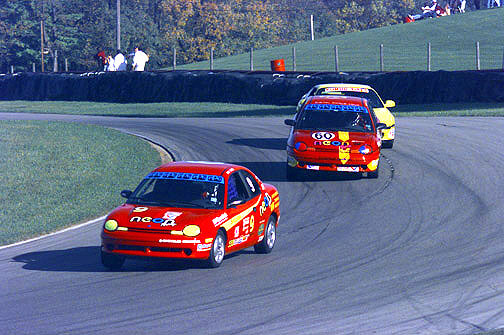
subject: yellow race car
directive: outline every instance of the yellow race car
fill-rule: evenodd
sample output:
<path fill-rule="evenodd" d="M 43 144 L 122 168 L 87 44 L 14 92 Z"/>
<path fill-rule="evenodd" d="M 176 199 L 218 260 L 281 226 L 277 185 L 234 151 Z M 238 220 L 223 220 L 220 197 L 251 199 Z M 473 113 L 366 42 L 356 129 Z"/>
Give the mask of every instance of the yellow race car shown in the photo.
<path fill-rule="evenodd" d="M 395 107 L 396 103 L 392 100 L 387 100 L 384 102 L 373 88 L 367 85 L 342 83 L 330 83 L 328 84 L 320 84 L 315 86 L 302 97 L 298 103 L 296 113 L 300 111 L 309 96 L 321 95 L 352 96 L 364 98 L 368 100 L 380 123 L 384 123 L 387 127 L 382 130 L 382 148 L 392 148 L 394 143 L 395 135 L 395 118 L 388 108 Z"/>

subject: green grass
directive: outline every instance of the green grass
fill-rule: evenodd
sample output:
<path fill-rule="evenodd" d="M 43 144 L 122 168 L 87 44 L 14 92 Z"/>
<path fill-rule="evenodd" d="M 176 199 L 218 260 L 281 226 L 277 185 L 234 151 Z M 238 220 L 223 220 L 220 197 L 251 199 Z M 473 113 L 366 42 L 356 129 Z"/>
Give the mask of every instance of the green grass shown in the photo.
<path fill-rule="evenodd" d="M 149 144 L 133 136 L 102 127 L 67 123 L 39 121 L 0 121 L 0 184 L 2 188 L 0 195 L 0 246 L 54 231 L 70 225 L 103 215 L 121 202 L 120 190 L 134 188 L 143 177 L 160 163 L 160 156 Z"/>
<path fill-rule="evenodd" d="M 285 59 L 286 70 L 293 70 L 292 47 L 296 46 L 296 71 L 334 71 L 334 46 L 338 46 L 340 71 L 380 71 L 379 45 L 384 44 L 384 59 L 385 71 L 401 71 L 426 70 L 427 43 L 431 42 L 431 70 L 472 70 L 476 68 L 475 56 L 476 52 L 475 43 L 480 42 L 481 69 L 501 69 L 503 60 L 504 34 L 502 23 L 504 8 L 497 8 L 489 10 L 482 10 L 433 19 L 429 19 L 407 24 L 400 24 L 374 29 L 308 41 L 267 49 L 254 51 L 254 70 L 270 70 L 270 61 L 276 59 Z M 214 59 L 214 69 L 249 70 L 251 56 L 247 53 L 228 57 Z M 209 69 L 209 61 L 200 62 L 179 66 L 176 69 Z"/>
<path fill-rule="evenodd" d="M 0 112 L 31 113 L 49 113 L 83 115 L 118 116 L 131 117 L 220 117 L 243 116 L 261 116 L 284 115 L 292 114 L 295 110 L 295 106 L 251 105 L 220 103 L 136 103 L 129 104 L 64 101 L 0 101 Z"/>
<path fill-rule="evenodd" d="M 127 117 L 251 117 L 274 116 L 292 116 L 295 111 L 295 106 L 246 105 L 242 104 L 212 103 L 158 103 L 136 104 L 102 103 L 91 102 L 19 101 L 0 101 L 0 112 L 29 113 L 44 113 L 86 115 L 120 116 Z M 504 103 L 452 103 L 447 104 L 403 105 L 399 105 L 391 111 L 397 116 L 504 116 Z"/>

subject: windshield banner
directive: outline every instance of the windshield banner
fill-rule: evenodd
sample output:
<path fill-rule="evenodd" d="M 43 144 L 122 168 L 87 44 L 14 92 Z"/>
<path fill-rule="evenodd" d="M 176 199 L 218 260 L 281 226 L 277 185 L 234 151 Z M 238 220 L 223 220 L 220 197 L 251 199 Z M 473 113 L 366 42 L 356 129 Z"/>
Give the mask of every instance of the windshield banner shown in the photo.
<path fill-rule="evenodd" d="M 182 180 L 193 181 L 210 182 L 215 183 L 224 184 L 224 179 L 222 176 L 212 175 L 201 174 L 177 172 L 152 172 L 144 178 L 146 179 L 163 179 Z"/>

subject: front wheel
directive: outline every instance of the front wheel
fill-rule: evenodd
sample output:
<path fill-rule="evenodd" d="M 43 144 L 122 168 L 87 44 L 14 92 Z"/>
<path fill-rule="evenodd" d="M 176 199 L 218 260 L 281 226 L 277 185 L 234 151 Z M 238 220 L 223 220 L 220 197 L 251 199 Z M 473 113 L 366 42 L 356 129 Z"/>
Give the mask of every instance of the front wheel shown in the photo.
<path fill-rule="evenodd" d="M 109 269 L 114 270 L 119 270 L 123 266 L 125 259 L 124 257 L 119 256 L 101 251 L 101 261 L 103 265 L 104 266 Z"/>
<path fill-rule="evenodd" d="M 378 163 L 377 169 L 373 171 L 369 172 L 367 172 L 367 178 L 374 179 L 378 178 L 379 174 L 379 165 Z"/>
<path fill-rule="evenodd" d="M 208 266 L 211 268 L 215 268 L 219 267 L 222 263 L 225 255 L 225 248 L 226 240 L 224 235 L 222 231 L 218 231 L 218 232 L 213 242 L 212 247 L 210 251 L 210 255 L 207 261 Z"/>
<path fill-rule="evenodd" d="M 254 244 L 254 249 L 256 253 L 264 254 L 268 254 L 269 253 L 273 250 L 276 240 L 276 222 L 274 217 L 270 217 L 268 221 L 263 240 L 255 245 Z"/>

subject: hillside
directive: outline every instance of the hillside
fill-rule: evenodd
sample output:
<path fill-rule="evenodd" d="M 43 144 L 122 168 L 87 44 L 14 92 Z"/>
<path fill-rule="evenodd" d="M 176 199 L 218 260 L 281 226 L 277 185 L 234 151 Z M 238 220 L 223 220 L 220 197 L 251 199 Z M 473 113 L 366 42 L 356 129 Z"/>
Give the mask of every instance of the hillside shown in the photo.
<path fill-rule="evenodd" d="M 287 70 L 293 70 L 292 47 L 296 46 L 296 67 L 298 71 L 334 71 L 334 45 L 339 47 L 339 71 L 376 71 L 380 70 L 379 53 L 379 45 L 384 44 L 384 62 L 386 71 L 401 71 L 426 70 L 427 43 L 431 42 L 431 70 L 475 70 L 476 41 L 480 42 L 481 69 L 501 69 L 503 62 L 504 38 L 504 8 L 476 11 L 434 19 L 424 20 L 412 23 L 395 25 L 325 38 L 272 48 L 254 51 L 254 70 L 270 70 L 270 60 L 284 58 Z M 214 69 L 248 70 L 250 57 L 249 53 L 214 59 Z M 176 67 L 178 69 L 209 69 L 209 60 Z"/>

